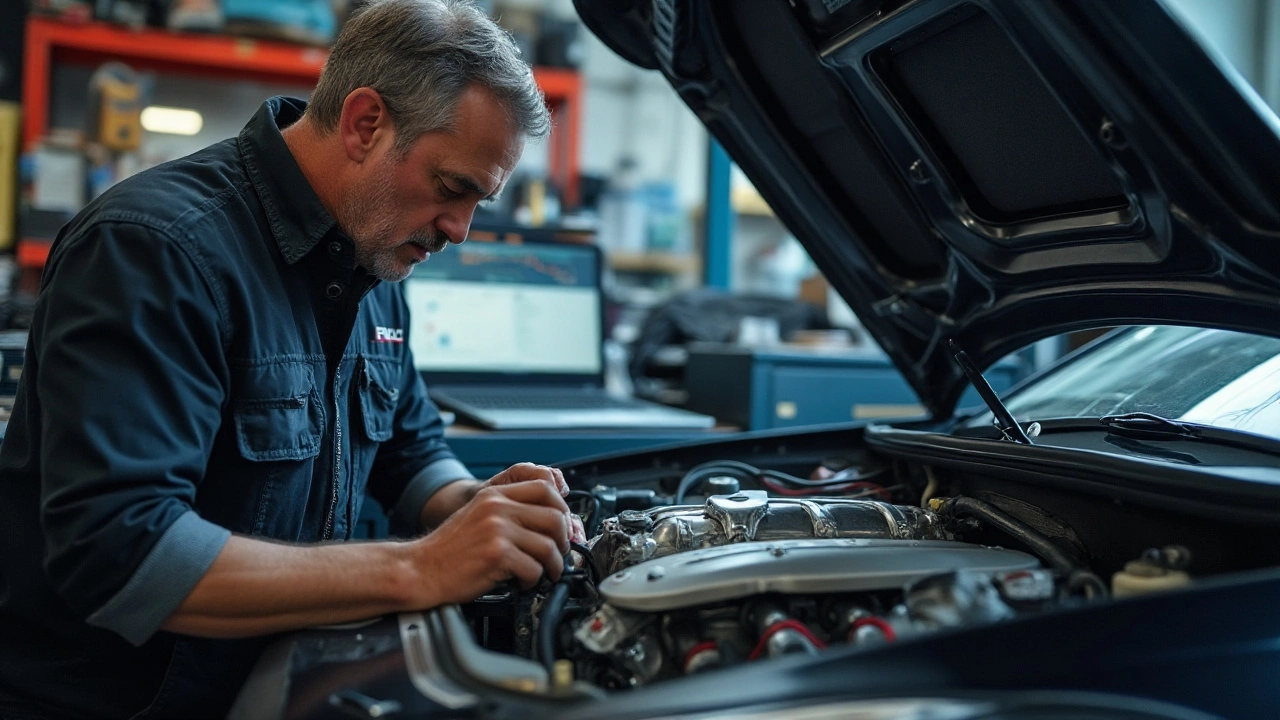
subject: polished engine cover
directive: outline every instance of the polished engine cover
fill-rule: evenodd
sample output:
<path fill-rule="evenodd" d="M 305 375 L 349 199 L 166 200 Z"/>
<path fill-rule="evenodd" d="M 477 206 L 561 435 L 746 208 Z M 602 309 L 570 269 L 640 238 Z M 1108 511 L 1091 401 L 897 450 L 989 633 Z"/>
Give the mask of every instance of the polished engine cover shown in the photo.
<path fill-rule="evenodd" d="M 645 612 L 666 611 L 770 593 L 800 594 L 858 592 L 895 589 L 931 575 L 960 569 L 995 573 L 1032 569 L 1041 566 L 1036 557 L 1017 551 L 950 541 L 875 539 L 805 539 L 713 547 L 644 562 L 617 573 L 600 582 L 599 592 L 609 604 L 622 609 Z"/>
<path fill-rule="evenodd" d="M 949 539 L 935 514 L 922 508 L 865 500 L 830 498 L 771 498 L 764 491 L 743 491 L 730 495 L 711 496 L 702 506 L 677 506 L 653 509 L 646 512 L 626 511 L 603 522 L 601 534 L 592 541 L 592 551 L 597 567 L 610 574 L 644 561 L 699 549 L 746 542 L 804 539 L 866 539 L 875 538 L 929 540 Z"/>

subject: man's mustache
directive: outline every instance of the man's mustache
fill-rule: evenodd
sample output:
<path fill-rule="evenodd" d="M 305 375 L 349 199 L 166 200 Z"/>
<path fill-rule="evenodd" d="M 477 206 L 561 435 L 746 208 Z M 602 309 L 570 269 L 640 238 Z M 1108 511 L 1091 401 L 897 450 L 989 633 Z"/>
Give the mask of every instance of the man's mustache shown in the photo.
<path fill-rule="evenodd" d="M 448 237 L 442 233 L 438 232 L 422 232 L 409 236 L 407 242 L 423 247 L 426 251 L 433 254 L 441 252 L 446 248 L 449 243 Z"/>

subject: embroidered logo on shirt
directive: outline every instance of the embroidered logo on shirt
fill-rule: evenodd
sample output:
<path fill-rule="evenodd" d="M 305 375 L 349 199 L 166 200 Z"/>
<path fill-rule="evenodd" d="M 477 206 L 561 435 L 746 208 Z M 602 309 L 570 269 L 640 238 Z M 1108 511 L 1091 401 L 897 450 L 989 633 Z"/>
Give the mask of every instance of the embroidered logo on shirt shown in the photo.
<path fill-rule="evenodd" d="M 384 343 L 404 343 L 404 332 L 402 328 L 390 328 L 379 326 L 375 326 L 375 342 Z"/>

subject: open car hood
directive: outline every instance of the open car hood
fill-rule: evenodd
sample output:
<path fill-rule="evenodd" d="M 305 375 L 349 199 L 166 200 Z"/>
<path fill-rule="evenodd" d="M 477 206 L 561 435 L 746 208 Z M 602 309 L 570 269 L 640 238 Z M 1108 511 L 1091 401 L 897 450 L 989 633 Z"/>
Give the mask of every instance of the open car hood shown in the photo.
<path fill-rule="evenodd" d="M 575 0 L 585 24 L 619 55 L 643 67 L 659 70 L 738 163 L 936 417 L 949 415 L 966 384 L 947 351 L 947 339 L 955 338 L 981 367 L 1037 339 L 1078 329 L 1136 323 L 1191 324 L 1280 336 L 1280 144 L 1275 117 L 1240 77 L 1202 47 L 1159 0 L 733 0 Z"/>

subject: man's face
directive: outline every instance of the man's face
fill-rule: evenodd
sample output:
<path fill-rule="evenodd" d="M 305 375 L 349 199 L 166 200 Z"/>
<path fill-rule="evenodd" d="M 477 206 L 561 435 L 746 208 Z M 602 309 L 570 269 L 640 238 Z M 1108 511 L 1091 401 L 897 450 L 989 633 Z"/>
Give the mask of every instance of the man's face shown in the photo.
<path fill-rule="evenodd" d="M 396 282 L 405 279 L 416 264 L 445 248 L 449 242 L 460 243 L 466 238 L 474 210 L 480 202 L 494 197 L 505 185 L 524 148 L 523 136 L 511 125 L 502 106 L 485 91 L 472 87 L 461 96 L 452 133 L 443 131 L 425 133 L 402 155 L 388 144 L 366 162 L 366 170 L 341 203 L 336 219 L 356 244 L 356 263 L 381 280 Z"/>

